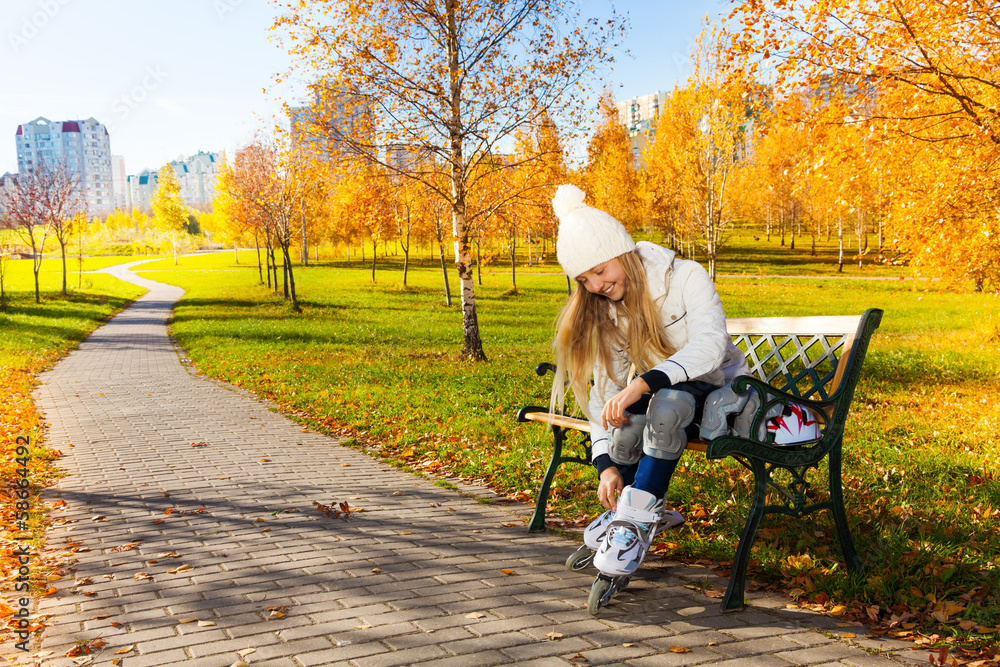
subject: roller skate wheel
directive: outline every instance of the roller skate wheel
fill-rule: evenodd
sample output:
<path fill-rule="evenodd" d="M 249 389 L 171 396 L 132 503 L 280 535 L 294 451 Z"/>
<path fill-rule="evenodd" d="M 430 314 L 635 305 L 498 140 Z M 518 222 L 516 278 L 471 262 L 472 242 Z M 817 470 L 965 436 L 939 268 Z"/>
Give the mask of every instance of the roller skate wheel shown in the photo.
<path fill-rule="evenodd" d="M 589 597 L 587 606 L 588 612 L 592 615 L 596 615 L 599 609 L 609 601 L 614 592 L 613 587 L 614 583 L 612 579 L 600 576 L 598 576 L 593 583 Z"/>
<path fill-rule="evenodd" d="M 564 566 L 569 570 L 575 572 L 584 570 L 592 563 L 595 552 L 586 545 L 582 545 L 572 553 L 567 559 Z"/>

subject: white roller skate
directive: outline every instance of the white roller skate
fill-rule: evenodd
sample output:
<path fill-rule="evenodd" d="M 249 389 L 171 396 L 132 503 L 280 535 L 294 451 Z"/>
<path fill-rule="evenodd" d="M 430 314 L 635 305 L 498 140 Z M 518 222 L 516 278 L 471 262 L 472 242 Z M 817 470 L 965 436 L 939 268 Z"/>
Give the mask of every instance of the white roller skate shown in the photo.
<path fill-rule="evenodd" d="M 615 514 L 614 510 L 607 510 L 588 525 L 583 534 L 584 543 L 568 557 L 565 564 L 566 568 L 572 571 L 579 571 L 584 569 L 592 563 L 594 554 L 604 540 L 610 523 L 614 520 Z"/>
<path fill-rule="evenodd" d="M 602 514 L 589 524 L 583 533 L 584 543 L 568 557 L 565 564 L 566 568 L 572 571 L 580 571 L 592 564 L 594 555 L 604 541 L 608 528 L 615 519 L 615 510 L 608 510 Z M 686 520 L 681 513 L 671 510 L 664 510 L 660 521 L 657 526 L 654 536 L 670 528 L 683 524 Z"/>
<path fill-rule="evenodd" d="M 593 584 L 588 601 L 588 611 L 593 614 L 610 601 L 614 594 L 625 588 L 643 560 L 654 536 L 658 532 L 665 513 L 663 501 L 652 494 L 630 486 L 625 488 L 618 500 L 615 517 L 608 525 L 604 540 L 593 557 L 594 564 L 600 572 Z"/>

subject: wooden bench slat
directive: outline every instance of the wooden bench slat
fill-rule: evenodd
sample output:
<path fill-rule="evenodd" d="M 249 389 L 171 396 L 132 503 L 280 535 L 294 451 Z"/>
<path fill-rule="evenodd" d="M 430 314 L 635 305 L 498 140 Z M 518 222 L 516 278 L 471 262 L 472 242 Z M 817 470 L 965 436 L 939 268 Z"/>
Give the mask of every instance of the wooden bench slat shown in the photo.
<path fill-rule="evenodd" d="M 563 428 L 569 428 L 589 433 L 590 427 L 589 421 L 568 416 L 544 412 L 533 412 L 523 415 L 525 419 L 562 427 Z"/>
<path fill-rule="evenodd" d="M 590 431 L 590 424 L 587 420 L 556 414 L 545 412 L 533 412 L 523 415 L 526 420 L 533 421 L 589 433 Z M 698 451 L 703 453 L 707 451 L 707 442 L 700 440 L 693 440 L 688 442 L 687 449 Z"/>
<path fill-rule="evenodd" d="M 822 335 L 853 334 L 857 331 L 861 316 L 816 316 L 814 317 L 775 317 L 753 318 L 727 318 L 726 322 L 728 333 L 732 335 L 761 334 L 803 334 Z"/>

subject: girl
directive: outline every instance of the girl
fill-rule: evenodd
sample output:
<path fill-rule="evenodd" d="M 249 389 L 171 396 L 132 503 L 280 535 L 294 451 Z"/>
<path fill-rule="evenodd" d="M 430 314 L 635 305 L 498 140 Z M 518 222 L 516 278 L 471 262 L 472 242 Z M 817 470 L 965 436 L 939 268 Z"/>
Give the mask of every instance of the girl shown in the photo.
<path fill-rule="evenodd" d="M 562 185 L 554 195 L 553 208 L 560 222 L 556 256 L 567 275 L 577 283 L 557 322 L 555 342 L 557 369 L 552 401 L 558 406 L 563 405 L 566 381 L 591 424 L 593 463 L 599 471 L 598 497 L 607 511 L 585 530 L 585 542 L 597 551 L 593 563 L 607 575 L 625 575 L 637 570 L 657 530 L 684 521 L 677 512 L 664 512 L 664 497 L 673 471 L 687 442 L 689 429 L 695 435 L 706 396 L 748 370 L 743 354 L 731 342 L 718 292 L 704 268 L 697 262 L 676 258 L 673 251 L 648 242 L 635 243 L 622 225 L 610 215 L 584 204 L 585 193 L 573 185 Z"/>

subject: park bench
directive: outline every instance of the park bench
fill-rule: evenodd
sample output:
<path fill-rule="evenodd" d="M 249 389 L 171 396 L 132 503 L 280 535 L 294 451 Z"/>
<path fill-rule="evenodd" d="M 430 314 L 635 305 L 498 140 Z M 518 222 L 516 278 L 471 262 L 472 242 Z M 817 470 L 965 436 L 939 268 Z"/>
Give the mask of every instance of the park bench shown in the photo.
<path fill-rule="evenodd" d="M 728 587 L 722 599 L 722 611 L 743 610 L 746 570 L 760 521 L 765 514 L 776 513 L 799 518 L 822 509 L 832 510 L 842 551 L 849 571 L 862 569 L 854 547 L 843 503 L 841 472 L 843 432 L 870 339 L 881 320 L 883 310 L 869 309 L 860 316 L 735 318 L 727 319 L 727 329 L 737 347 L 745 354 L 752 375 L 735 379 L 733 389 L 739 394 L 752 387 L 762 398 L 749 433 L 758 434 L 773 406 L 797 403 L 811 408 L 823 424 L 819 441 L 790 447 L 773 445 L 774 435 L 766 435 L 763 441 L 727 435 L 708 441 L 689 441 L 687 450 L 702 452 L 709 459 L 733 457 L 753 473 L 754 485 L 753 497 L 732 566 Z M 563 413 L 551 413 L 546 407 L 524 406 L 516 416 L 519 422 L 535 421 L 551 425 L 554 440 L 552 456 L 538 493 L 529 531 L 544 530 L 546 508 L 550 486 L 558 467 L 564 463 L 590 464 L 589 422 Z M 808 503 L 805 495 L 810 485 L 805 476 L 811 468 L 817 469 L 825 458 L 828 465 L 829 497 L 824 501 Z M 535 370 L 539 377 L 556 370 L 553 363 L 540 363 Z M 564 455 L 567 444 L 580 453 Z M 773 476 L 779 469 L 789 475 Z"/>

